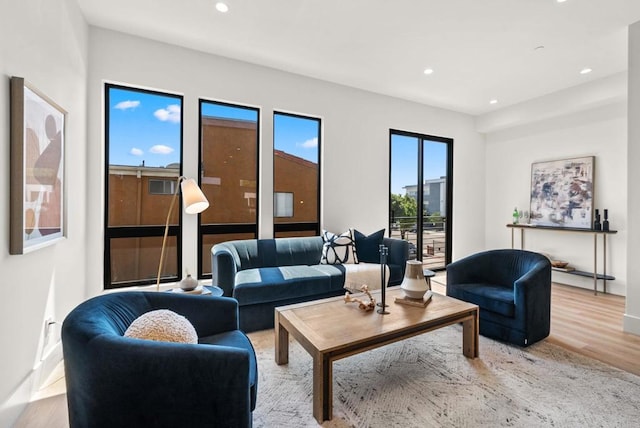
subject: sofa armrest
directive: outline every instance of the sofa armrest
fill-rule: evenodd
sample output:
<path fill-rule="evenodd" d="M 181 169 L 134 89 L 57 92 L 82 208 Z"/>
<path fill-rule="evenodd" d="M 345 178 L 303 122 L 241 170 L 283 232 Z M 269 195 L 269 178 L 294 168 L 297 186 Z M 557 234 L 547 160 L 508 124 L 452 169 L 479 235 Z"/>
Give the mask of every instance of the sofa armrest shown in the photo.
<path fill-rule="evenodd" d="M 111 426 L 126 426 L 137 419 L 140 426 L 251 426 L 250 378 L 250 350 L 212 345 L 193 345 L 151 341 L 114 336 L 100 336 L 83 345 L 84 349 L 75 350 L 67 346 L 64 350 L 71 427 L 88 426 L 104 427 Z"/>
<path fill-rule="evenodd" d="M 446 266 L 447 287 L 457 284 L 492 282 L 485 280 L 484 272 L 487 266 L 489 266 L 485 261 L 485 255 L 482 253 L 477 253 L 463 258 L 451 263 Z"/>
<path fill-rule="evenodd" d="M 395 238 L 384 237 L 383 243 L 389 250 L 389 254 L 387 260 L 388 264 L 394 264 L 402 266 L 403 272 L 403 276 L 406 263 L 409 257 L 409 246 L 407 241 Z"/>
<path fill-rule="evenodd" d="M 238 264 L 231 250 L 223 244 L 218 244 L 213 246 L 211 250 L 212 264 L 212 285 L 220 287 L 223 291 L 223 295 L 229 297 L 233 296 L 233 291 L 235 284 L 235 278 L 239 268 Z"/>
<path fill-rule="evenodd" d="M 539 262 L 523 276 L 514 282 L 514 299 L 516 306 L 520 309 L 518 316 L 522 317 L 528 326 L 545 320 L 548 324 L 550 317 L 551 283 L 551 266 L 549 261 L 545 259 Z"/>

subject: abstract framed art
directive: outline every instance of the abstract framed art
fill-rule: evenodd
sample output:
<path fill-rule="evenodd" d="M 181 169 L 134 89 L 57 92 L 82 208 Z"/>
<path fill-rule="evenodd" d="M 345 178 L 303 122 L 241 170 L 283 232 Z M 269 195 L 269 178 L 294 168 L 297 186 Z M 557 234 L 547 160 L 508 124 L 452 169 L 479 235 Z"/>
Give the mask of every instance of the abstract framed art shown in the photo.
<path fill-rule="evenodd" d="M 573 158 L 533 163 L 531 173 L 530 212 L 530 223 L 534 225 L 584 229 L 591 229 L 593 224 L 593 205 L 595 156 L 586 156 Z"/>
<path fill-rule="evenodd" d="M 23 254 L 53 244 L 66 237 L 66 227 L 64 143 L 66 111 L 59 106 L 20 77 L 11 77 L 10 170 L 10 254 Z"/>

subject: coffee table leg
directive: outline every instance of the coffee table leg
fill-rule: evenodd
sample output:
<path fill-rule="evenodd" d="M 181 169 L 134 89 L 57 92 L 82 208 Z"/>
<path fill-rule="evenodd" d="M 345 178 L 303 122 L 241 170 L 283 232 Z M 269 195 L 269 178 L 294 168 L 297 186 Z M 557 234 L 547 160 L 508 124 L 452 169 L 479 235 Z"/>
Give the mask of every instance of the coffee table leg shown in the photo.
<path fill-rule="evenodd" d="M 325 356 L 319 352 L 314 354 L 313 359 L 313 414 L 318 423 L 321 424 L 326 420 L 330 420 L 332 416 L 332 362 Z"/>
<path fill-rule="evenodd" d="M 475 358 L 479 356 L 479 322 L 478 311 L 477 309 L 473 312 L 473 316 L 463 322 L 463 354 L 469 358 Z"/>
<path fill-rule="evenodd" d="M 289 334 L 287 330 L 280 324 L 279 319 L 279 314 L 276 310 L 275 315 L 275 358 L 276 364 L 281 365 L 288 363 L 289 339 Z"/>

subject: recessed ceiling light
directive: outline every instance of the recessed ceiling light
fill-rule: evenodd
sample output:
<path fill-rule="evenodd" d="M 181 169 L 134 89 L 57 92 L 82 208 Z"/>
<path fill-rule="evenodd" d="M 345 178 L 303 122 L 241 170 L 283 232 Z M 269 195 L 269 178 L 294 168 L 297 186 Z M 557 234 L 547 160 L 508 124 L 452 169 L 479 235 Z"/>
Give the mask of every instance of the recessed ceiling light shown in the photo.
<path fill-rule="evenodd" d="M 429 75 L 433 73 L 434 71 L 434 70 L 430 68 L 426 68 L 424 71 L 425 76 L 426 75 Z"/>
<path fill-rule="evenodd" d="M 497 104 L 498 102 L 498 100 L 497 99 L 493 99 L 488 102 L 491 104 Z"/>
<path fill-rule="evenodd" d="M 558 3 L 562 3 L 566 1 L 567 0 L 557 0 Z"/>
<path fill-rule="evenodd" d="M 591 70 L 593 69 L 586 67 L 588 68 L 583 68 L 580 72 L 580 74 L 587 74 L 593 71 Z"/>
<path fill-rule="evenodd" d="M 224 13 L 228 12 L 229 8 L 226 3 L 221 2 L 217 2 L 215 6 L 218 11 L 222 13 Z"/>

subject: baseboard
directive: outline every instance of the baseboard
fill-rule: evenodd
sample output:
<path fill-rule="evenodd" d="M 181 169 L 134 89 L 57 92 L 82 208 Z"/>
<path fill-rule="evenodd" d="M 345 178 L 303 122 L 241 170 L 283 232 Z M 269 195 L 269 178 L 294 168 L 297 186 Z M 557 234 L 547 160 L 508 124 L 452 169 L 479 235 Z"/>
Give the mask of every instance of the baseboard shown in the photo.
<path fill-rule="evenodd" d="M 640 336 L 640 317 L 633 316 L 631 315 L 625 314 L 623 318 L 623 331 L 629 333 L 634 334 Z"/>
<path fill-rule="evenodd" d="M 25 409 L 34 393 L 38 391 L 51 374 L 57 365 L 62 359 L 62 347 L 61 342 L 56 342 L 50 349 L 40 362 L 23 380 L 17 387 L 13 393 L 4 403 L 0 404 L 0 427 L 8 427 L 13 426 Z"/>

